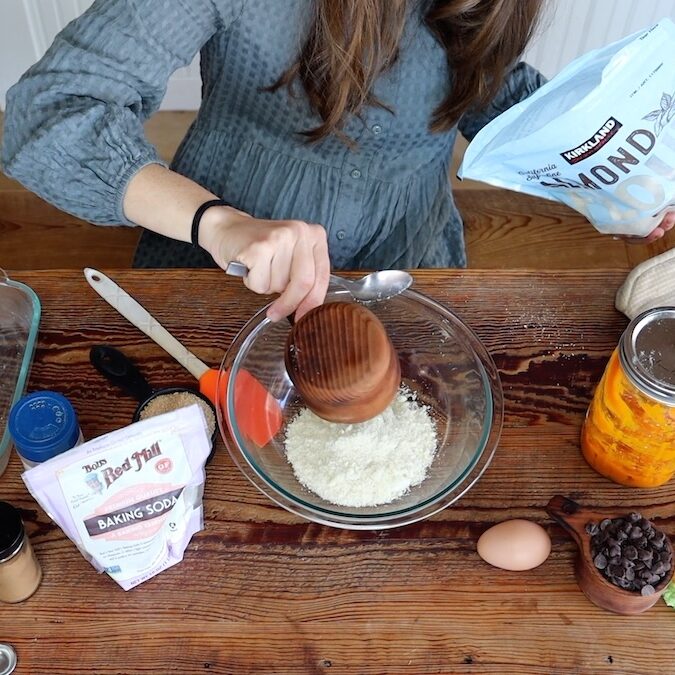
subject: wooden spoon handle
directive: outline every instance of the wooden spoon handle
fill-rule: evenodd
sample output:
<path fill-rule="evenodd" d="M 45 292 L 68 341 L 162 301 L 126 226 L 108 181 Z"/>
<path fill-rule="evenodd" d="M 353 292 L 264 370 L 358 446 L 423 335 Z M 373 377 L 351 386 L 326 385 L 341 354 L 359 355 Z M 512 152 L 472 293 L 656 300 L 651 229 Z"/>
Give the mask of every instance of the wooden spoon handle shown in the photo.
<path fill-rule="evenodd" d="M 132 324 L 143 332 L 165 350 L 195 377 L 199 380 L 209 367 L 186 348 L 159 323 L 146 309 L 114 282 L 104 274 L 92 268 L 84 268 L 84 275 L 91 287 L 105 300 Z"/>

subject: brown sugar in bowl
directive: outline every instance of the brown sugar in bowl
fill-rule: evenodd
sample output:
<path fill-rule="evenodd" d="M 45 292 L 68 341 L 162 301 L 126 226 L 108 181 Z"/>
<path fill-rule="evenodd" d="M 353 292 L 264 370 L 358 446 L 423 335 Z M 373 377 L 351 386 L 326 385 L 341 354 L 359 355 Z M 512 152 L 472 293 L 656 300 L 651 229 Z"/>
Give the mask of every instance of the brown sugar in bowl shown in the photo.
<path fill-rule="evenodd" d="M 331 422 L 350 423 L 364 422 L 382 412 L 393 400 L 400 384 L 401 374 L 398 356 L 380 320 L 363 305 L 352 302 L 331 302 L 312 309 L 294 324 L 287 338 L 285 353 L 285 363 L 288 374 L 305 403 L 315 414 Z"/>

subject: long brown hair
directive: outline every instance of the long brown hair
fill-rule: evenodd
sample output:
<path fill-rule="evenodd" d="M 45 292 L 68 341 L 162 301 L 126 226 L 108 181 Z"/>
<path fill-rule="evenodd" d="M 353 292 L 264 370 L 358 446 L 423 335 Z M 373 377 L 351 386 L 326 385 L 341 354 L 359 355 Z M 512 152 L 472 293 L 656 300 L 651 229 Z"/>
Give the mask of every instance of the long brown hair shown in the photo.
<path fill-rule="evenodd" d="M 407 3 L 425 0 L 314 0 L 314 15 L 309 34 L 298 59 L 270 89 L 276 89 L 285 85 L 292 89 L 293 81 L 299 80 L 322 122 L 317 128 L 301 132 L 314 142 L 334 132 L 345 138 L 341 128 L 347 114 L 358 115 L 365 105 L 375 105 L 389 109 L 386 102 L 378 101 L 371 92 L 375 79 L 395 63 L 405 23 Z M 447 95 L 434 113 L 429 125 L 432 131 L 449 130 L 468 108 L 485 106 L 495 95 L 509 67 L 523 51 L 533 33 L 543 0 L 426 0 L 425 23 L 445 50 L 450 72 Z"/>

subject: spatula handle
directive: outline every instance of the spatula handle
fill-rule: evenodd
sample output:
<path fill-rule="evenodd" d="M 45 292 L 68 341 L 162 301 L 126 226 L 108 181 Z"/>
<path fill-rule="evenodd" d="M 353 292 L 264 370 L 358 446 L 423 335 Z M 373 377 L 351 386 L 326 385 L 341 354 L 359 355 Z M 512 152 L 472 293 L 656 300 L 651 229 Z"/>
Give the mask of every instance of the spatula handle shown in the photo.
<path fill-rule="evenodd" d="M 84 268 L 84 275 L 88 282 L 97 293 L 130 322 L 164 349 L 195 377 L 199 380 L 209 367 L 188 350 L 159 323 L 151 314 L 119 286 L 104 274 L 92 268 Z"/>

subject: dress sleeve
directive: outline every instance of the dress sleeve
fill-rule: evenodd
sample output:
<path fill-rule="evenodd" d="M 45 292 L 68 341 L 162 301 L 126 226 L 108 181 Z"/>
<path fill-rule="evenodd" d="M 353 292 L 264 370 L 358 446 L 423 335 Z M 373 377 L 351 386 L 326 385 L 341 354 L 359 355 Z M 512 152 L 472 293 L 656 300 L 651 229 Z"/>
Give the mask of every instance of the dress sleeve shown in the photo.
<path fill-rule="evenodd" d="M 144 137 L 143 123 L 161 104 L 170 75 L 178 68 L 188 64 L 214 33 L 238 15 L 237 9 L 244 0 L 219 1 L 218 10 L 212 0 L 96 0 L 89 10 L 68 25 L 57 37 L 42 59 L 28 70 L 7 94 L 2 160 L 4 171 L 49 202 L 72 214 L 98 224 L 130 224 L 123 214 L 124 193 L 132 176 L 146 164 L 162 163 L 155 148 Z"/>
<path fill-rule="evenodd" d="M 459 121 L 458 128 L 462 135 L 469 141 L 488 123 L 515 104 L 525 99 L 533 93 L 547 81 L 545 77 L 534 68 L 525 63 L 521 62 L 511 69 L 508 74 L 493 101 L 487 107 L 477 110 L 471 110 L 464 114 Z"/>

